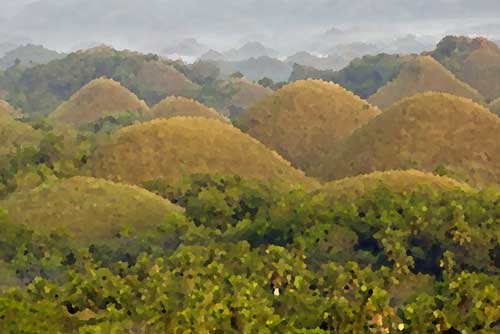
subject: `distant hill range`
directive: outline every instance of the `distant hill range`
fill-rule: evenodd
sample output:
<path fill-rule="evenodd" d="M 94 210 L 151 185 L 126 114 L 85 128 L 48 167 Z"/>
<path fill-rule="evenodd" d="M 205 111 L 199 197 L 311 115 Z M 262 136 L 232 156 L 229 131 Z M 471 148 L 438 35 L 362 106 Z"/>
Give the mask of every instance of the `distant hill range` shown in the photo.
<path fill-rule="evenodd" d="M 27 44 L 27 45 L 20 46 L 5 53 L 5 54 L 0 60 L 0 69 L 4 70 L 9 68 L 13 66 L 30 67 L 39 64 L 46 64 L 53 60 L 65 58 L 66 54 L 55 52 L 57 51 L 50 50 L 40 45 Z"/>

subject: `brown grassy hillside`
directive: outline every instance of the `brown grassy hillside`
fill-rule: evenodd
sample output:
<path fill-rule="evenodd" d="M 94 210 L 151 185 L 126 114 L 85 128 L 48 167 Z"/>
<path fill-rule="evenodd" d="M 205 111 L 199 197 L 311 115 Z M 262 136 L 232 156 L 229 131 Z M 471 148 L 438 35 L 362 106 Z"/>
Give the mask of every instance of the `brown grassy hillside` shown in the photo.
<path fill-rule="evenodd" d="M 145 102 L 139 99 L 119 83 L 110 79 L 101 78 L 92 81 L 78 91 L 67 101 L 61 104 L 50 116 L 53 119 L 76 126 L 80 126 L 95 121 L 108 115 L 115 115 L 122 112 L 133 111 L 145 112 L 149 109 Z"/>
<path fill-rule="evenodd" d="M 194 100 L 182 97 L 170 97 L 163 100 L 151 109 L 148 117 L 152 119 L 159 118 L 170 118 L 178 116 L 193 117 L 202 117 L 210 119 L 215 119 L 226 122 L 229 120 L 215 110 L 204 105 Z"/>
<path fill-rule="evenodd" d="M 356 131 L 339 145 L 337 152 L 324 161 L 318 170 L 318 175 L 330 180 L 378 171 L 401 169 L 416 169 L 429 172 L 438 172 L 458 178 L 470 184 L 479 186 L 500 183 L 500 119 L 481 106 L 469 100 L 442 93 L 424 93 L 404 100 L 390 108 L 365 126 Z"/>
<path fill-rule="evenodd" d="M 5 101 L 0 99 L 0 116 L 5 115 L 3 116 L 8 115 L 15 118 L 18 118 L 22 116 L 21 112 L 20 112 L 12 107 L 10 104 Z"/>
<path fill-rule="evenodd" d="M 495 98 L 500 97 L 500 48 L 493 43 L 493 46 L 489 47 L 480 48 L 471 53 L 464 62 L 463 73 L 463 80 L 483 94 L 486 98 Z"/>
<path fill-rule="evenodd" d="M 12 116 L 0 113 L 0 157 L 8 154 L 15 153 L 16 149 L 19 148 L 38 146 L 42 136 L 39 131 L 37 131 L 27 124 L 15 120 Z"/>
<path fill-rule="evenodd" d="M 304 80 L 295 82 L 282 88 L 258 104 L 248 112 L 243 114 L 236 122 L 237 126 L 269 147 L 274 149 L 294 165 L 307 172 L 317 164 L 326 154 L 330 153 L 338 140 L 349 135 L 357 128 L 379 114 L 379 110 L 338 85 L 318 80 Z"/>
<path fill-rule="evenodd" d="M 419 56 L 403 65 L 399 74 L 395 79 L 384 86 L 368 99 L 369 102 L 384 109 L 404 98 L 412 96 L 418 93 L 427 92 L 441 92 L 472 99 L 479 102 L 483 99 L 479 92 L 459 80 L 449 71 L 430 56 Z"/>
<path fill-rule="evenodd" d="M 63 231 L 75 237 L 79 242 L 88 243 L 98 240 L 112 239 L 123 227 L 131 227 L 137 230 L 145 230 L 163 222 L 167 214 L 171 212 L 181 212 L 180 208 L 161 198 L 141 188 L 113 183 L 108 181 L 84 177 L 75 177 L 70 179 L 56 181 L 55 183 L 41 186 L 28 192 L 14 193 L 4 201 L 0 202 L 0 207 L 7 209 L 11 221 L 27 225 L 36 232 L 47 233 L 54 231 Z"/>
<path fill-rule="evenodd" d="M 379 187 L 384 187 L 389 189 L 394 192 L 403 193 L 419 189 L 423 187 L 438 191 L 444 191 L 452 189 L 460 189 L 466 191 L 472 191 L 472 188 L 466 184 L 462 183 L 450 178 L 435 175 L 415 170 L 399 170 L 395 171 L 377 172 L 351 177 L 327 183 L 322 188 L 315 192 L 315 196 L 321 196 L 329 200 L 332 200 L 344 198 L 348 199 L 361 197 L 365 194 Z"/>
<path fill-rule="evenodd" d="M 196 117 L 192 118 L 177 117 L 169 119 L 155 120 L 145 123 L 128 127 L 117 132 L 109 142 L 99 145 L 91 161 L 93 176 L 135 184 L 141 184 L 146 181 L 161 179 L 174 182 L 186 174 L 201 173 L 211 173 L 234 174 L 251 178 L 268 180 L 275 179 L 293 183 L 306 181 L 303 173 L 291 167 L 289 163 L 254 139 L 228 124 L 218 121 Z"/>
<path fill-rule="evenodd" d="M 192 82 L 183 74 L 178 71 L 172 66 L 159 61 L 152 61 L 143 63 L 137 75 L 137 79 L 140 84 L 139 91 L 139 95 L 144 97 L 147 101 L 152 100 L 157 100 L 159 96 L 173 96 L 194 97 L 198 94 L 200 87 Z"/>

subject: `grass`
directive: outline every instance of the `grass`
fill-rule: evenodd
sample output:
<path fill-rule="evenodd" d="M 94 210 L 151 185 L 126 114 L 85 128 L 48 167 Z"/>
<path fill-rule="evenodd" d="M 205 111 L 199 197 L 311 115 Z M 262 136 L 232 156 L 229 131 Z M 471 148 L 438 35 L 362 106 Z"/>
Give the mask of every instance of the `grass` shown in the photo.
<path fill-rule="evenodd" d="M 67 101 L 61 104 L 50 116 L 53 119 L 76 126 L 79 126 L 96 121 L 108 115 L 114 115 L 129 111 L 141 111 L 145 112 L 149 109 L 145 102 L 139 99 L 119 83 L 113 80 L 104 78 L 100 78 L 90 82 L 78 91 Z"/>
<path fill-rule="evenodd" d="M 500 183 L 500 119 L 483 107 L 467 99 L 441 93 L 424 93 L 404 100 L 390 108 L 341 143 L 336 152 L 323 161 L 317 170 L 316 175 L 328 180 L 338 179 L 372 172 L 402 169 L 416 169 L 429 172 L 436 172 L 457 178 L 474 186 L 482 186 Z"/>
<path fill-rule="evenodd" d="M 178 212 L 182 210 L 160 197 L 138 187 L 113 183 L 109 181 L 85 177 L 76 177 L 69 179 L 59 180 L 51 184 L 46 184 L 28 192 L 15 193 L 0 203 L 0 207 L 7 209 L 10 221 L 25 224 L 38 233 L 48 234 L 52 232 L 63 231 L 69 234 L 79 242 L 90 243 L 96 240 L 105 240 L 113 238 L 122 228 L 131 227 L 139 231 L 152 228 L 157 224 L 162 223 L 168 213 Z"/>
<path fill-rule="evenodd" d="M 230 121 L 215 110 L 204 105 L 192 99 L 181 97 L 168 97 L 152 108 L 149 114 L 149 119 L 164 118 L 170 118 L 178 116 L 191 117 L 202 117 L 210 119 L 214 119 L 226 122 Z"/>
<path fill-rule="evenodd" d="M 429 92 L 442 92 L 471 99 L 477 102 L 481 102 L 483 98 L 479 92 L 459 80 L 448 70 L 430 56 L 419 56 L 403 65 L 399 74 L 395 79 L 384 86 L 367 100 L 371 103 L 385 109 L 404 98 L 413 96 L 418 93 Z"/>
<path fill-rule="evenodd" d="M 318 80 L 305 80 L 295 82 L 284 87 L 265 99 L 235 121 L 237 126 L 269 147 L 275 150 L 297 167 L 308 172 L 332 150 L 339 140 L 349 135 L 357 128 L 361 126 L 380 113 L 377 108 L 338 85 Z"/>
<path fill-rule="evenodd" d="M 155 120 L 121 129 L 107 142 L 100 144 L 91 160 L 91 171 L 94 176 L 139 185 L 147 181 L 161 179 L 171 182 L 179 180 L 182 176 L 197 173 L 210 173 L 233 174 L 245 177 L 264 180 L 281 180 L 291 183 L 310 182 L 301 171 L 294 169 L 288 162 L 256 140 L 227 123 L 203 118 L 175 117 L 175 118 Z"/>

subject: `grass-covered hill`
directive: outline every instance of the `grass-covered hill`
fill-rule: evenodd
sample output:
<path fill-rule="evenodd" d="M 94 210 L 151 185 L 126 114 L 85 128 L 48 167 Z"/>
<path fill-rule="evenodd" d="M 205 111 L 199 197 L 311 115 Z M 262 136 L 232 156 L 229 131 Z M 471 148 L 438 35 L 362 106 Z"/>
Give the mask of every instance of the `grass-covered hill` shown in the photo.
<path fill-rule="evenodd" d="M 412 96 L 418 93 L 429 92 L 433 91 L 447 93 L 471 99 L 478 102 L 483 99 L 479 92 L 459 80 L 450 72 L 444 67 L 430 56 L 419 56 L 404 64 L 396 78 L 389 82 L 368 99 L 369 102 L 384 109 L 403 98 Z"/>
<path fill-rule="evenodd" d="M 15 120 L 10 114 L 5 114 L 0 111 L 0 157 L 14 153 L 18 150 L 30 147 L 36 147 L 39 143 L 42 135 L 28 124 Z"/>
<path fill-rule="evenodd" d="M 144 101 L 140 100 L 132 93 L 116 81 L 104 78 L 100 78 L 92 81 L 73 94 L 69 100 L 61 104 L 49 117 L 55 120 L 73 125 L 77 127 L 94 122 L 104 117 L 132 111 L 137 112 L 147 112 L 149 108 Z"/>
<path fill-rule="evenodd" d="M 247 111 L 256 104 L 272 93 L 272 90 L 255 83 L 249 81 L 243 78 L 230 78 L 232 79 L 221 81 L 216 81 L 203 87 L 200 95 L 200 99 L 205 104 L 215 109 L 232 119 L 236 118 L 238 115 Z"/>
<path fill-rule="evenodd" d="M 155 55 L 145 55 L 129 51 L 119 51 L 106 47 L 99 47 L 73 53 L 62 59 L 53 61 L 45 65 L 41 65 L 26 69 L 15 67 L 8 70 L 0 77 L 0 89 L 7 92 L 5 99 L 15 107 L 20 109 L 29 114 L 47 114 L 55 110 L 59 104 L 68 99 L 81 88 L 92 80 L 102 77 L 107 77 L 119 82 L 149 104 L 154 105 L 166 97 L 171 95 L 192 97 L 196 95 L 199 87 L 174 68 L 175 64 L 161 59 Z"/>
<path fill-rule="evenodd" d="M 49 234 L 55 232 L 61 232 L 66 233 L 78 243 L 87 244 L 94 242 L 113 239 L 119 233 L 131 228 L 140 231 L 144 231 L 162 223 L 169 213 L 181 212 L 181 209 L 168 201 L 141 188 L 133 186 L 117 184 L 103 180 L 85 177 L 75 177 L 68 179 L 55 181 L 54 183 L 46 184 L 27 192 L 18 192 L 11 195 L 5 200 L 0 202 L 0 207 L 6 209 L 12 222 L 26 225 L 32 230 L 42 234 Z"/>
<path fill-rule="evenodd" d="M 329 156 L 320 167 L 318 175 L 326 179 L 335 179 L 378 171 L 384 171 L 398 169 L 414 169 L 448 175 L 474 185 L 483 186 L 500 182 L 500 148 L 497 137 L 500 132 L 500 119 L 483 107 L 467 99 L 440 93 L 423 93 L 399 102 L 355 132 L 341 143 L 333 155 Z"/>
<path fill-rule="evenodd" d="M 3 116 L 8 115 L 16 118 L 21 116 L 23 114 L 17 110 L 13 108 L 10 104 L 5 101 L 0 99 L 0 116 Z"/>
<path fill-rule="evenodd" d="M 202 117 L 210 119 L 214 119 L 224 121 L 229 121 L 225 117 L 215 110 L 204 105 L 192 99 L 181 97 L 168 97 L 153 107 L 147 117 L 154 118 L 170 118 L 178 116 L 185 117 Z"/>
<path fill-rule="evenodd" d="M 464 183 L 461 183 L 451 178 L 432 174 L 415 170 L 392 170 L 394 171 L 375 172 L 368 174 L 345 178 L 340 180 L 329 182 L 323 185 L 322 188 L 316 191 L 315 196 L 321 196 L 328 200 L 361 198 L 371 193 L 381 187 L 388 189 L 392 192 L 402 193 L 400 194 L 409 193 L 421 189 L 431 189 L 435 191 L 459 190 L 466 191 L 472 191 L 471 187 Z"/>
<path fill-rule="evenodd" d="M 479 91 L 482 95 L 491 100 L 500 97 L 500 47 L 496 44 L 484 38 L 470 38 L 462 36 L 447 36 L 438 44 L 436 49 L 429 54 L 441 63 L 460 79 Z"/>
<path fill-rule="evenodd" d="M 295 166 L 307 172 L 321 161 L 324 157 L 331 152 L 339 140 L 349 135 L 357 128 L 379 114 L 379 110 L 338 85 L 318 80 L 305 80 L 289 84 L 268 97 L 237 119 L 236 124 L 244 131 L 276 151 L 288 160 Z"/>
<path fill-rule="evenodd" d="M 302 172 L 295 169 L 285 160 L 256 140 L 229 124 L 220 121 L 197 117 L 176 117 L 170 119 L 156 120 L 122 129 L 113 136 L 110 141 L 102 144 L 98 147 L 90 162 L 93 176 L 140 185 L 147 181 L 161 179 L 171 182 L 178 180 L 184 175 L 200 173 L 214 173 L 233 174 L 251 178 L 266 180 L 281 180 L 290 183 L 298 183 L 307 181 Z"/>

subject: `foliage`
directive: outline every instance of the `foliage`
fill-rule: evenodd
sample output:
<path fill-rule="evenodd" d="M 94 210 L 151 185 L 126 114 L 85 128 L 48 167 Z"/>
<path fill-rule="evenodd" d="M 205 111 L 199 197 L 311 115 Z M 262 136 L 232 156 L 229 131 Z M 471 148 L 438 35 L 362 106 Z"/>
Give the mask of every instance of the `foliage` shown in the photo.
<path fill-rule="evenodd" d="M 184 75 L 176 70 L 171 62 L 160 60 L 156 55 L 144 55 L 127 51 L 117 51 L 106 46 L 84 51 L 75 52 L 62 59 L 53 61 L 45 65 L 40 65 L 27 69 L 16 67 L 8 69 L 0 79 L 0 88 L 8 92 L 6 100 L 14 106 L 29 114 L 40 113 L 45 115 L 55 110 L 60 103 L 68 99 L 81 88 L 92 80 L 102 77 L 107 77 L 119 82 L 149 104 L 155 104 L 167 96 L 171 95 L 192 97 L 197 95 L 198 86 L 189 81 Z"/>
<path fill-rule="evenodd" d="M 241 129 L 276 151 L 295 166 L 303 170 L 307 173 L 320 162 L 324 155 L 332 151 L 339 140 L 349 135 L 357 128 L 361 126 L 377 115 L 380 111 L 352 93 L 335 84 L 325 82 L 317 80 L 305 80 L 289 84 L 268 97 L 238 118 L 235 123 Z"/>
<path fill-rule="evenodd" d="M 498 246 L 500 233 L 498 225 L 500 192 L 493 190 L 478 192 L 465 192 L 459 188 L 439 189 L 430 185 L 404 193 L 394 192 L 383 184 L 359 197 L 342 200 L 322 196 L 321 190 L 311 194 L 280 184 L 272 184 L 227 176 L 193 175 L 174 187 L 151 182 L 148 186 L 186 206 L 186 217 L 172 216 L 154 230 L 138 230 L 122 236 L 120 246 L 107 248 L 105 243 L 77 249 L 63 235 L 42 236 L 21 225 L 13 225 L 1 217 L 0 260 L 16 269 L 18 279 L 26 286 L 0 292 L 0 329 L 6 333 L 74 333 L 223 333 L 360 333 L 464 332 L 495 333 L 498 329 L 500 297 L 496 288 L 500 283 Z M 290 237 L 252 239 L 262 227 L 259 220 L 275 227 L 273 235 Z M 236 229 L 245 226 L 255 234 L 234 233 Z M 25 275 L 24 268 L 39 268 Z"/>

